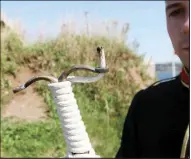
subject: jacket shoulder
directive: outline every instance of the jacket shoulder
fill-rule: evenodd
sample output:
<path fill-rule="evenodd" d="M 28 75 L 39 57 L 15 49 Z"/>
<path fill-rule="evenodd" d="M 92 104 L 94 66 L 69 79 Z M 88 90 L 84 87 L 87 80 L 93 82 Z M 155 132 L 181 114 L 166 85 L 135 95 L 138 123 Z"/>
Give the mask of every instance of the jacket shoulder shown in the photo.
<path fill-rule="evenodd" d="M 143 89 L 137 93 L 137 96 L 139 96 L 139 100 L 141 95 L 141 98 L 146 96 L 152 97 L 156 95 L 156 96 L 160 95 L 164 96 L 162 95 L 168 94 L 168 93 L 173 91 L 176 86 L 177 88 L 177 86 L 179 79 L 177 75 L 176 77 L 168 78 L 161 80 L 159 80 L 153 83 L 147 87 L 148 88 Z"/>
<path fill-rule="evenodd" d="M 171 100 L 176 92 L 175 90 L 178 85 L 179 81 L 179 78 L 175 77 L 172 78 L 169 78 L 157 81 L 152 84 L 146 88 L 141 90 L 138 92 L 136 94 L 132 103 L 134 105 L 132 109 L 132 112 L 134 108 L 135 109 L 140 112 L 142 111 L 146 111 L 143 109 L 148 108 L 152 108 L 154 104 L 156 108 L 158 104 L 162 102 L 163 103 L 168 102 L 168 100 Z"/>
<path fill-rule="evenodd" d="M 155 82 L 146 88 L 139 91 L 138 91 L 134 97 L 133 104 L 138 103 L 143 103 L 145 104 L 152 101 L 156 102 L 157 101 L 162 99 L 160 98 L 166 99 L 166 97 L 172 96 L 175 92 L 174 90 L 178 87 L 180 82 L 179 81 L 179 76 L 175 76 L 177 77 L 168 78 L 161 80 L 159 80 Z"/>
<path fill-rule="evenodd" d="M 167 85 L 172 84 L 177 80 L 178 76 L 175 77 L 169 78 L 168 78 L 160 80 L 157 81 L 150 85 L 148 88 L 152 88 L 158 86 L 163 86 Z"/>

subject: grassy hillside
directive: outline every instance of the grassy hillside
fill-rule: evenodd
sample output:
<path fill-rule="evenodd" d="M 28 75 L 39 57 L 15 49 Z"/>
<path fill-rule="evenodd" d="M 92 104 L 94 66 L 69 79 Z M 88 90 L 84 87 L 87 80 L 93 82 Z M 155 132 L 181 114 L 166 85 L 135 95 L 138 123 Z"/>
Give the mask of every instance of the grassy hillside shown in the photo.
<path fill-rule="evenodd" d="M 27 67 L 34 71 L 39 72 L 44 75 L 50 74 L 57 77 L 66 69 L 76 64 L 84 64 L 93 66 L 97 65 L 96 47 L 101 45 L 105 48 L 106 60 L 110 71 L 105 76 L 103 79 L 97 82 L 88 84 L 74 84 L 74 92 L 88 133 L 96 152 L 103 157 L 114 157 L 119 147 L 120 140 L 123 123 L 130 103 L 132 98 L 142 85 L 146 84 L 150 78 L 146 73 L 146 67 L 143 62 L 143 56 L 138 56 L 135 51 L 131 50 L 128 46 L 124 45 L 124 41 L 113 40 L 103 36 L 92 36 L 69 34 L 66 32 L 61 32 L 59 36 L 53 40 L 39 41 L 30 45 L 24 45 L 19 39 L 17 34 L 7 29 L 2 29 L 1 34 L 1 92 L 2 96 L 1 101 L 1 108 L 6 109 L 5 104 L 12 100 L 11 91 L 14 86 L 8 77 L 12 76 L 17 79 L 20 68 Z M 35 89 L 43 98 L 48 107 L 47 114 L 49 118 L 45 121 L 32 122 L 20 121 L 14 121 L 10 119 L 1 119 L 2 124 L 1 135 L 1 148 L 4 157 L 61 157 L 65 155 L 66 149 L 62 132 L 51 94 L 47 87 L 47 82 L 43 81 L 35 83 Z M 79 73 L 87 75 L 84 71 Z M 127 32 L 123 32 L 125 35 Z"/>

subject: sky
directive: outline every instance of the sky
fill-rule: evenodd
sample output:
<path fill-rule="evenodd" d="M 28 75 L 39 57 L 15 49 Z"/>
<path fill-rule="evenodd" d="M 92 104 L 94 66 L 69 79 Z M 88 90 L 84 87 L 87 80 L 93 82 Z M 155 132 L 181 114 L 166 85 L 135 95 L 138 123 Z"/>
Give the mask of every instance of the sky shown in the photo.
<path fill-rule="evenodd" d="M 151 58 L 154 63 L 172 62 L 170 61 L 174 60 L 180 62 L 179 58 L 173 55 L 173 50 L 172 46 L 166 27 L 165 9 L 165 5 L 164 1 L 97 1 L 1 1 L 1 8 L 8 18 L 14 20 L 18 20 L 22 23 L 22 27 L 26 30 L 26 36 L 28 41 L 34 41 L 38 37 L 40 32 L 44 33 L 45 36 L 50 37 L 55 37 L 59 33 L 61 24 L 65 21 L 70 20 L 74 20 L 79 32 L 81 27 L 85 28 L 85 24 L 84 12 L 88 11 L 88 19 L 93 31 L 101 32 L 101 25 L 102 23 L 114 20 L 119 23 L 119 30 L 124 23 L 129 23 L 129 30 L 126 43 L 129 44 L 135 40 L 139 42 L 138 54 L 145 54 L 147 60 Z"/>

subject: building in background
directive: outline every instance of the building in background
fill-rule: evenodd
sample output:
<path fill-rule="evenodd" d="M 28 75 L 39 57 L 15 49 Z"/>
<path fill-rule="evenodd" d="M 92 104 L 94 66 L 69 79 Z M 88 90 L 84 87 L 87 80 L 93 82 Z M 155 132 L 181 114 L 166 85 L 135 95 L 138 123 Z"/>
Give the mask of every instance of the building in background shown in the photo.
<path fill-rule="evenodd" d="M 159 63 L 155 64 L 155 68 L 156 78 L 160 80 L 167 78 L 169 78 L 173 77 L 177 75 L 181 72 L 182 66 L 183 65 L 179 62 L 168 62 L 164 63 Z"/>
<path fill-rule="evenodd" d="M 152 57 L 148 60 L 145 59 L 145 62 L 148 67 L 147 68 L 147 72 L 151 78 L 155 78 L 156 76 L 156 69 L 155 64 L 152 59 Z"/>

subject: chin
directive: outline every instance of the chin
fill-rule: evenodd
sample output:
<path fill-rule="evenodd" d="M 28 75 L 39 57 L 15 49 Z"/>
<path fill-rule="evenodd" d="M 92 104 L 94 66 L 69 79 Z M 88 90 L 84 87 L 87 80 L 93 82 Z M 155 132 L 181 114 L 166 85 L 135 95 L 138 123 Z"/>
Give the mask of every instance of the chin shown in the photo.
<path fill-rule="evenodd" d="M 186 68 L 190 71 L 190 66 L 189 61 L 187 61 L 183 63 Z"/>

